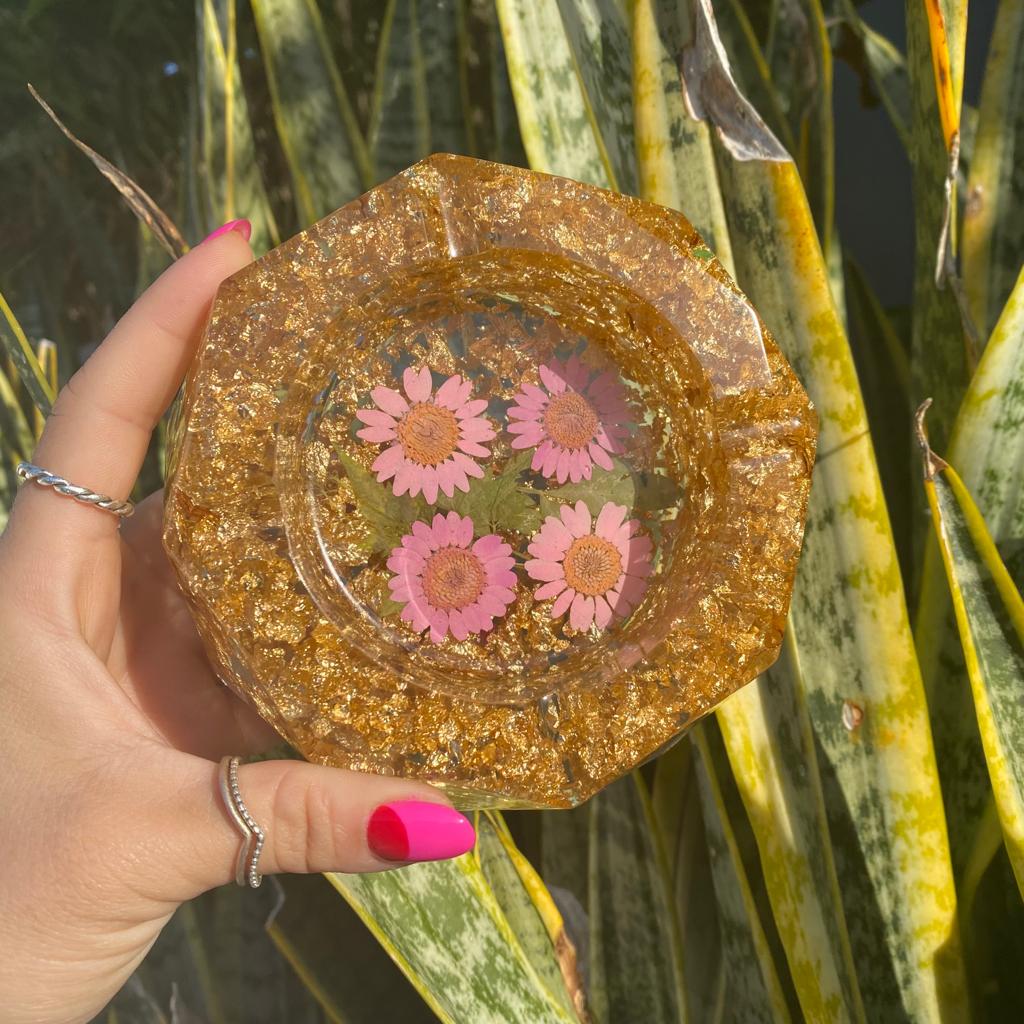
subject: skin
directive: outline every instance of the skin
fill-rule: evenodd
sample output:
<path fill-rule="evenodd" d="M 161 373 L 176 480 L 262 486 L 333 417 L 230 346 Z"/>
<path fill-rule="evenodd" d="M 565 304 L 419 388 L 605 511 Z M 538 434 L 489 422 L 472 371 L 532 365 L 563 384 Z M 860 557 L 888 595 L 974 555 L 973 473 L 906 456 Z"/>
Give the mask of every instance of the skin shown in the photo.
<path fill-rule="evenodd" d="M 34 486 L 22 486 L 0 545 L 0 746 L 0 950 L 0 1004 L 6 1024 L 83 1022 L 97 1014 L 138 965 L 178 905 L 213 887 L 232 882 L 240 841 L 219 798 L 216 764 L 223 755 L 262 751 L 278 739 L 269 726 L 214 678 L 160 544 L 161 494 L 151 495 L 127 521 Z M 143 295 L 60 394 L 33 461 L 53 472 L 107 494 L 126 495 L 137 476 L 152 430 L 173 397 L 194 352 L 217 285 L 253 259 L 247 243 L 236 230 L 201 244 L 174 265 Z M 375 856 L 366 845 L 366 823 L 375 806 L 399 800 L 447 801 L 429 786 L 288 761 L 265 761 L 240 768 L 240 788 L 250 812 L 269 832 L 259 866 L 263 872 L 373 871 L 396 866 Z"/>

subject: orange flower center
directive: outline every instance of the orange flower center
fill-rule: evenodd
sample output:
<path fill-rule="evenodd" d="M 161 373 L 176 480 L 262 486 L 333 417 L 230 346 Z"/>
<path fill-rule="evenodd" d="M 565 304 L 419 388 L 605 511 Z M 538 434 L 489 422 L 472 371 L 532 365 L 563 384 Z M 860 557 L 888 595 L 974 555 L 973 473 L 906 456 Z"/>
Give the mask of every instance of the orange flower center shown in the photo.
<path fill-rule="evenodd" d="M 586 536 L 574 540 L 565 555 L 563 567 L 567 585 L 578 592 L 590 596 L 604 595 L 615 585 L 622 573 L 622 560 L 618 548 L 611 542 L 601 537 Z"/>
<path fill-rule="evenodd" d="M 444 548 L 432 554 L 427 561 L 423 576 L 423 589 L 428 601 L 433 607 L 443 610 L 462 609 L 473 603 L 483 591 L 486 577 L 483 565 L 475 554 L 463 548 Z"/>
<path fill-rule="evenodd" d="M 405 456 L 421 466 L 435 466 L 445 461 L 455 451 L 459 436 L 457 418 L 451 410 L 429 403 L 421 403 L 413 406 L 398 423 L 397 431 Z"/>
<path fill-rule="evenodd" d="M 548 436 L 560 446 L 569 449 L 576 449 L 584 447 L 592 441 L 599 427 L 599 419 L 591 404 L 580 395 L 574 392 L 565 392 L 552 398 L 544 412 L 543 423 Z"/>

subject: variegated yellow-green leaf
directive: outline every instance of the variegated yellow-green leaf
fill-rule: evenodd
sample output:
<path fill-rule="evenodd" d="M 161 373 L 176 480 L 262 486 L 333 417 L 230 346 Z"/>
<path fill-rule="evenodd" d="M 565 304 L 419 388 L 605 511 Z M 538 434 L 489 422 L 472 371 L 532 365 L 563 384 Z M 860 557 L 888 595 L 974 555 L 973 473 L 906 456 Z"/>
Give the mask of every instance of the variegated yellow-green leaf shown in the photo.
<path fill-rule="evenodd" d="M 596 1020 L 603 1022 L 634 1020 L 652 1024 L 668 1024 L 687 1019 L 678 928 L 672 912 L 671 893 L 664 856 L 653 833 L 653 816 L 642 778 L 636 773 L 611 785 L 594 798 L 591 805 L 589 854 L 590 994 Z"/>
<path fill-rule="evenodd" d="M 502 1024 L 578 1024 L 578 1018 L 547 989 L 517 938 L 474 855 L 469 854 L 455 860 L 420 864 L 377 875 L 327 875 L 328 879 L 342 893 L 442 1021 L 452 1024 L 481 1020 Z"/>
<path fill-rule="evenodd" d="M 985 338 L 993 327 L 1014 285 L 1024 257 L 1024 3 L 1003 3 L 999 6 L 989 50 L 979 111 L 978 125 L 972 152 L 963 227 L 962 259 L 964 270 L 964 285 L 972 318 Z"/>
<path fill-rule="evenodd" d="M 473 153 L 469 140 L 471 115 L 468 99 L 467 63 L 469 59 L 466 0 L 417 0 L 418 25 L 430 111 L 430 150 L 436 152 Z"/>
<path fill-rule="evenodd" d="M 228 0 L 226 22 L 223 32 L 213 0 L 198 0 L 196 17 L 198 74 L 201 116 L 201 176 L 206 202 L 207 225 L 209 229 L 243 214 L 252 224 L 251 246 L 258 255 L 273 247 L 280 239 L 259 170 L 246 99 L 238 67 L 235 28 L 235 1 Z"/>
<path fill-rule="evenodd" d="M 557 0 L 496 0 L 520 131 L 531 168 L 606 187 L 614 187 L 616 179 L 607 154 L 595 131 L 594 117 L 581 83 L 574 55 L 564 32 Z"/>
<path fill-rule="evenodd" d="M 409 1024 L 428 1024 L 437 1018 L 333 886 L 322 875 L 295 875 L 276 880 L 281 887 L 280 903 L 267 920 L 266 928 L 271 940 L 331 1021 L 341 1024 L 375 1024 L 383 1019 Z M 267 1010 L 252 1006 L 252 1020 L 267 1019 Z"/>
<path fill-rule="evenodd" d="M 912 383 L 915 402 L 929 396 L 935 400 L 930 422 L 936 443 L 943 448 L 970 376 L 973 342 L 966 334 L 951 283 L 936 283 L 944 225 L 954 239 L 956 231 L 956 204 L 947 205 L 946 183 L 950 165 L 951 131 L 958 131 L 965 17 L 963 0 L 906 0 L 909 67 L 912 107 L 910 158 L 913 170 L 915 229 L 915 266 L 912 323 Z M 937 74 L 945 74 L 937 92 Z"/>
<path fill-rule="evenodd" d="M 685 213 L 727 269 L 732 269 L 732 255 L 707 123 L 695 119 L 687 109 L 682 93 L 679 60 L 692 35 L 685 6 L 670 0 L 631 0 L 633 97 L 640 197 Z"/>
<path fill-rule="evenodd" d="M 290 171 L 298 216 L 303 225 L 311 223 L 360 194 L 373 183 L 369 157 L 333 58 L 315 0 L 251 0 L 262 51 L 277 131 Z"/>
<path fill-rule="evenodd" d="M 791 129 L 796 148 L 791 153 L 799 169 L 824 252 L 828 253 L 831 246 L 834 199 L 834 154 L 832 108 L 832 63 L 831 48 L 820 0 L 793 0 L 788 3 L 772 5 L 765 54 L 774 88 Z"/>
<path fill-rule="evenodd" d="M 712 14 L 707 0 L 697 0 L 705 31 L 704 75 L 687 82 L 687 89 L 702 95 L 715 88 L 705 107 L 729 145 L 722 147 L 723 188 L 739 278 L 805 384 L 820 416 L 819 456 L 812 491 L 804 553 L 795 588 L 791 620 L 815 730 L 841 892 L 857 971 L 874 979 L 862 993 L 868 1020 L 885 1020 L 899 1005 L 912 1019 L 930 1021 L 965 1012 L 963 969 L 956 934 L 955 898 L 938 781 L 919 669 L 912 642 L 894 546 L 850 349 L 830 293 L 827 271 L 796 169 L 767 130 L 738 115 L 741 99 L 722 100 L 722 50 L 714 46 Z M 863 709 L 863 721 L 854 735 L 843 726 L 843 707 L 848 700 Z"/>
<path fill-rule="evenodd" d="M 561 916 L 548 891 L 528 861 L 517 849 L 504 823 L 498 815 L 486 813 L 477 815 L 477 859 L 523 950 L 551 995 L 573 1013 L 578 1013 L 585 1005 L 575 952 L 566 934 Z"/>
<path fill-rule="evenodd" d="M 0 333 L 6 353 L 26 390 L 36 407 L 45 415 L 49 414 L 56 394 L 17 318 L 1 292 L 0 294 L 0 310 L 6 322 L 6 329 L 0 324 Z"/>
<path fill-rule="evenodd" d="M 797 653 L 790 633 L 779 661 L 762 678 L 731 696 L 716 712 L 737 784 L 757 840 L 767 891 L 803 1013 L 807 1020 L 865 1021 L 833 858 L 811 727 L 803 697 Z"/>
<path fill-rule="evenodd" d="M 18 400 L 15 388 L 1 365 L 0 368 L 0 452 L 5 464 L 2 470 L 10 472 L 17 462 L 29 458 L 34 448 L 34 437 L 33 432 Z"/>
<path fill-rule="evenodd" d="M 704 736 L 699 728 L 691 732 L 691 740 L 697 753 L 695 767 L 699 780 L 702 806 L 718 904 L 725 970 L 727 1012 L 724 1017 L 708 1017 L 711 1021 L 724 1019 L 762 1024 L 788 1024 L 791 1017 L 727 813 L 715 770 Z"/>
<path fill-rule="evenodd" d="M 622 0 L 557 0 L 564 32 L 582 88 L 595 139 L 607 166 L 612 187 L 629 194 L 636 194 L 638 190 L 633 124 L 632 78 L 629 29 Z"/>
<path fill-rule="evenodd" d="M 1023 271 L 983 354 L 954 425 L 947 457 L 962 468 L 963 483 L 974 496 L 997 544 L 1010 558 L 1024 540 L 1024 487 L 1019 468 L 1024 457 L 1024 435 L 1021 431 L 1021 390 L 1024 385 L 1024 275 Z M 972 710 L 971 693 L 938 547 L 931 545 L 926 552 L 916 630 L 922 667 L 928 687 L 944 791 L 950 840 L 957 872 L 963 871 L 989 798 L 989 785 L 981 739 Z"/>
<path fill-rule="evenodd" d="M 982 741 L 1003 836 L 1020 890 L 1024 895 L 1024 765 L 1019 754 L 1024 747 L 1024 706 L 1020 700 L 1024 683 L 1024 602 L 999 556 L 981 513 L 954 469 L 935 457 L 922 437 L 926 467 L 925 485 L 962 643 Z"/>

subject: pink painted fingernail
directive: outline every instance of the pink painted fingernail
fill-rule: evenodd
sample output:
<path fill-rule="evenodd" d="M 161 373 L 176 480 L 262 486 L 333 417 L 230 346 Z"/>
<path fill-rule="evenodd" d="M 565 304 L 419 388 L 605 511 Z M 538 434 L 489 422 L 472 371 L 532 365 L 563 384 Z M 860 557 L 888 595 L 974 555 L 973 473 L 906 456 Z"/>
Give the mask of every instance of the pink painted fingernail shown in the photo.
<path fill-rule="evenodd" d="M 475 831 L 469 820 L 455 809 L 443 804 L 418 801 L 401 801 L 377 806 L 370 818 L 367 829 L 367 841 L 372 852 L 380 858 L 391 861 L 427 861 L 453 858 L 470 850 L 475 844 Z"/>
<path fill-rule="evenodd" d="M 246 219 L 236 219 L 227 222 L 215 230 L 204 239 L 203 242 L 208 242 L 232 231 L 238 232 L 247 242 L 251 238 L 252 226 L 250 221 Z"/>

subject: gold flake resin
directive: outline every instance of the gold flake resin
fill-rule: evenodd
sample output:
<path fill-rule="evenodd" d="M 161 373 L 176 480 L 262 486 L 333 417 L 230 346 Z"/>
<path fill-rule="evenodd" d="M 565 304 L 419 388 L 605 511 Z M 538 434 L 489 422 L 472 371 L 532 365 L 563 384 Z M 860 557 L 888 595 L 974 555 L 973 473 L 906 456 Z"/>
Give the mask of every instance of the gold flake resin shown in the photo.
<path fill-rule="evenodd" d="M 311 761 L 437 783 L 462 806 L 573 806 L 652 755 L 776 659 L 802 538 L 817 425 L 806 395 L 754 310 L 682 215 L 589 185 L 462 157 L 434 156 L 379 186 L 247 267 L 222 285 L 176 413 L 165 512 L 164 542 L 217 673 Z"/>

